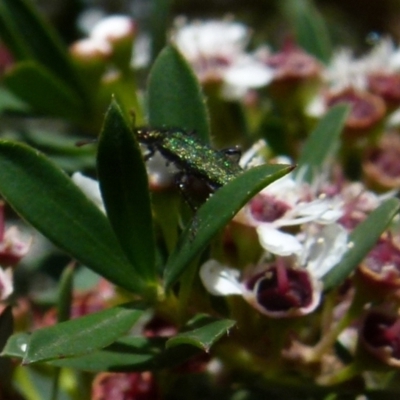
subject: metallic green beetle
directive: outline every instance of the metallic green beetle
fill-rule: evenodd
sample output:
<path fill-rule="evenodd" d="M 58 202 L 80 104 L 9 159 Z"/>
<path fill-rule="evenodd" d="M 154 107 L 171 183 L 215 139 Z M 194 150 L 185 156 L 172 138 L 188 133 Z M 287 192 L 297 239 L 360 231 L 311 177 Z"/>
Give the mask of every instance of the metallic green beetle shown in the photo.
<path fill-rule="evenodd" d="M 195 135 L 179 129 L 162 129 L 140 128 L 135 131 L 139 142 L 146 145 L 149 151 L 145 158 L 148 159 L 157 151 L 168 161 L 174 164 L 181 171 L 178 175 L 179 179 L 186 177 L 195 178 L 205 183 L 212 192 L 229 182 L 243 172 L 238 163 L 240 156 L 240 150 L 237 148 L 232 148 L 220 150 L 216 150 L 202 143 Z"/>

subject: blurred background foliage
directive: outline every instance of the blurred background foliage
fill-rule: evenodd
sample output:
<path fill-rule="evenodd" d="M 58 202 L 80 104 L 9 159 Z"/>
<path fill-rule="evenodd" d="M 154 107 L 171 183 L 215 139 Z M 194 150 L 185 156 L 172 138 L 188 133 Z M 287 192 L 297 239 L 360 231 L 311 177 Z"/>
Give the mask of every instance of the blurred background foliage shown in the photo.
<path fill-rule="evenodd" d="M 143 29 L 150 25 L 152 8 L 156 5 L 170 3 L 171 7 L 170 23 L 175 16 L 184 15 L 190 18 L 219 18 L 224 16 L 228 13 L 233 15 L 239 20 L 246 23 L 253 28 L 260 41 L 267 41 L 273 45 L 278 46 L 290 30 L 290 25 L 288 7 L 294 2 L 285 0 L 215 0 L 99 0 L 34 0 L 40 9 L 47 15 L 67 42 L 70 42 L 81 36 L 76 22 L 83 11 L 91 8 L 95 8 L 108 14 L 119 13 L 128 13 L 137 19 Z M 328 24 L 334 45 L 347 45 L 362 52 L 376 36 L 389 35 L 396 41 L 400 41 L 400 0 L 365 0 L 361 2 L 356 0 L 314 0 L 315 5 L 324 17 Z"/>

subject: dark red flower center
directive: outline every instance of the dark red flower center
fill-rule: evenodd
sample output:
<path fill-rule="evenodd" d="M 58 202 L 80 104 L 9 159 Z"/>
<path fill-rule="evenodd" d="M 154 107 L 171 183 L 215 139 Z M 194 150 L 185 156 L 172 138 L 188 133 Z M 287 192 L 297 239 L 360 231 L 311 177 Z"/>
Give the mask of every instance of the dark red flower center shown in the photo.
<path fill-rule="evenodd" d="M 249 280 L 246 285 L 249 290 L 256 291 L 256 298 L 259 304 L 268 311 L 274 312 L 283 311 L 289 311 L 290 309 L 307 307 L 311 304 L 313 296 L 313 289 L 310 277 L 307 271 L 298 269 L 288 268 L 284 265 L 282 260 L 278 260 L 277 263 L 269 268 L 264 272 L 256 275 Z"/>
<path fill-rule="evenodd" d="M 250 203 L 250 211 L 252 216 L 257 220 L 263 222 L 272 222 L 282 217 L 291 207 L 286 203 L 282 201 L 278 200 L 274 197 L 270 195 L 263 194 L 255 197 Z"/>

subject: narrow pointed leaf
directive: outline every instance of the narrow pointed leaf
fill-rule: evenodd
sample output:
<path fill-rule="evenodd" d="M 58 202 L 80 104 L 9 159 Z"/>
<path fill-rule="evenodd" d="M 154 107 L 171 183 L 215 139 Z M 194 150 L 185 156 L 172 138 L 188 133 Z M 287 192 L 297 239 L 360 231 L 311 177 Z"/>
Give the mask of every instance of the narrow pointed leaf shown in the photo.
<path fill-rule="evenodd" d="M 7 45 L 14 55 L 19 60 L 35 60 L 50 70 L 56 76 L 66 84 L 73 90 L 83 95 L 83 87 L 74 68 L 64 45 L 61 41 L 55 30 L 51 27 L 34 7 L 31 1 L 27 0 L 0 0 L 0 34 Z"/>
<path fill-rule="evenodd" d="M 205 315 L 198 315 L 193 320 L 188 323 L 188 330 L 178 334 L 168 340 L 165 347 L 169 348 L 185 344 L 194 346 L 208 352 L 212 345 L 222 337 L 227 334 L 232 327 L 237 323 L 233 320 L 225 319 L 221 320 Z"/>
<path fill-rule="evenodd" d="M 295 33 L 297 41 L 301 47 L 305 49 L 309 53 L 313 55 L 324 63 L 328 63 L 332 54 L 332 45 L 327 26 L 322 16 L 318 11 L 312 1 L 308 0 L 286 0 L 283 2 L 286 13 L 295 28 Z"/>
<path fill-rule="evenodd" d="M 87 355 L 60 360 L 52 361 L 51 364 L 60 367 L 65 367 L 92 372 L 109 371 L 118 372 L 147 371 L 175 367 L 195 355 L 200 353 L 199 349 L 192 346 L 183 345 L 165 349 L 165 345 L 166 339 L 156 337 L 152 338 L 128 336 L 118 340 L 110 346 Z"/>
<path fill-rule="evenodd" d="M 27 61 L 18 64 L 7 72 L 4 76 L 4 84 L 12 93 L 29 105 L 37 112 L 48 114 L 53 116 L 69 118 L 75 120 L 81 118 L 84 107 L 83 102 L 76 92 L 72 91 L 68 86 L 59 79 L 51 72 L 40 65 L 32 61 Z"/>
<path fill-rule="evenodd" d="M 58 322 L 62 322 L 70 319 L 72 299 L 73 281 L 74 267 L 74 263 L 66 267 L 61 277 L 60 281 L 60 285 L 57 306 L 57 316 Z"/>
<path fill-rule="evenodd" d="M 154 127 L 162 127 L 181 128 L 188 131 L 195 130 L 197 134 L 205 143 L 209 143 L 209 121 L 204 99 L 198 82 L 192 70 L 177 49 L 171 46 L 167 46 L 160 54 L 156 60 L 150 73 L 148 88 L 148 98 L 149 120 L 150 125 Z"/>
<path fill-rule="evenodd" d="M 333 268 L 329 273 L 324 276 L 323 280 L 325 291 L 338 286 L 354 271 L 376 243 L 380 236 L 390 223 L 393 218 L 400 209 L 400 203 L 398 199 L 392 198 L 384 202 L 367 217 L 367 219 L 360 223 L 351 233 L 349 239 L 351 246 L 342 259 L 340 263 Z"/>
<path fill-rule="evenodd" d="M 349 109 L 348 105 L 339 104 L 331 109 L 319 122 L 317 126 L 312 132 L 308 138 L 302 150 L 298 163 L 298 167 L 294 173 L 301 174 L 303 180 L 311 183 L 317 173 L 319 173 L 329 158 L 334 156 L 335 151 L 339 150 L 340 137 Z"/>
<path fill-rule="evenodd" d="M 86 354 L 107 346 L 114 342 L 128 331 L 144 312 L 140 309 L 135 309 L 129 305 L 121 305 L 76 319 L 60 323 L 53 326 L 40 329 L 33 332 L 30 338 L 27 351 L 23 360 L 24 365 L 25 364 Z"/>
<path fill-rule="evenodd" d="M 140 291 L 141 283 L 131 265 L 124 255 L 105 216 L 77 187 L 68 176 L 63 173 L 59 168 L 41 154 L 25 145 L 2 140 L 0 144 L 0 193 L 9 204 L 28 222 L 57 245 L 82 263 L 116 284 L 128 290 L 136 292 Z"/>
<path fill-rule="evenodd" d="M 147 174 L 140 148 L 117 103 L 113 101 L 107 113 L 99 142 L 97 160 L 97 165 L 100 187 L 109 219 L 119 242 L 127 257 L 135 268 L 136 272 L 145 280 L 155 280 L 155 245 L 153 232 L 151 208 Z"/>
<path fill-rule="evenodd" d="M 167 262 L 165 270 L 165 284 L 168 289 L 178 279 L 184 270 L 189 264 L 200 252 L 204 250 L 216 233 L 225 226 L 242 207 L 257 193 L 266 186 L 292 170 L 292 167 L 284 165 L 262 165 L 246 171 L 230 182 L 216 191 L 198 210 L 190 224 L 185 229 L 180 239 L 180 244 L 171 255 Z"/>
<path fill-rule="evenodd" d="M 28 59 L 33 56 L 32 49 L 30 49 L 28 44 L 24 39 L 19 33 L 19 28 L 14 19 L 10 13 L 5 2 L 0 0 L 0 34 L 1 40 L 5 43 L 7 48 L 11 53 L 16 60 Z"/>

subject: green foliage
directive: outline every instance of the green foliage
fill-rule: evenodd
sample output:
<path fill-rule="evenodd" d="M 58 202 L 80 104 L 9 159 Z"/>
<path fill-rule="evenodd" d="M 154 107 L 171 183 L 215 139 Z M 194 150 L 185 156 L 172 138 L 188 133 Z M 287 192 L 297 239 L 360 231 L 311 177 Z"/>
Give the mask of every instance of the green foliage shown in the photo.
<path fill-rule="evenodd" d="M 290 286 L 291 276 L 284 271 L 292 266 L 308 270 L 301 278 L 313 280 L 313 288 L 321 296 L 308 260 L 300 260 L 297 253 L 283 256 L 263 251 L 256 226 L 263 225 L 292 234 L 306 247 L 306 237 L 319 234 L 322 222 L 308 208 L 308 196 L 319 206 L 328 198 L 337 212 L 341 188 L 348 183 L 346 175 L 333 182 L 325 194 L 321 176 L 330 182 L 333 166 L 339 168 L 342 159 L 359 164 L 366 147 L 379 140 L 379 123 L 367 138 L 345 154 L 342 147 L 351 104 L 334 106 L 316 123 L 305 110 L 310 93 L 315 94 L 317 78 L 308 89 L 306 81 L 277 83 L 271 91 L 250 89 L 242 100 L 223 98 L 223 76 L 202 87 L 183 54 L 172 43 L 165 46 L 167 17 L 171 11 L 171 1 L 154 1 L 152 12 L 152 65 L 149 71 L 133 72 L 129 65 L 118 65 L 106 57 L 89 66 L 74 62 L 60 38 L 28 0 L 0 0 L 0 37 L 16 60 L 4 73 L 0 93 L 0 113 L 18 118 L 37 116 L 57 120 L 55 125 L 33 128 L 27 123 L 5 132 L 0 142 L 0 194 L 18 215 L 74 260 L 60 273 L 52 259 L 47 267 L 59 278 L 58 297 L 51 305 L 57 306 L 57 324 L 26 332 L 17 331 L 22 324 L 7 306 L 0 316 L 1 377 L 12 376 L 11 357 L 47 376 L 54 375 L 53 399 L 65 384 L 61 373 L 72 370 L 94 373 L 156 371 L 164 393 L 178 381 L 176 366 L 189 361 L 184 368 L 190 370 L 190 359 L 201 363 L 205 353 L 221 362 L 221 376 L 229 382 L 226 399 L 293 396 L 297 398 L 332 397 L 333 389 L 318 384 L 328 378 L 313 367 L 318 362 L 325 367 L 325 353 L 346 365 L 333 379 L 349 381 L 349 386 L 335 388 L 337 395 L 367 394 L 375 399 L 393 395 L 387 375 L 379 390 L 359 389 L 358 380 L 353 387 L 347 370 L 358 353 L 344 360 L 333 346 L 343 327 L 361 319 L 336 322 L 335 290 L 353 273 L 400 211 L 400 200 L 375 198 L 378 205 L 349 235 L 348 247 L 342 259 L 322 278 L 326 300 L 308 316 L 274 320 L 259 312 L 264 306 L 271 274 L 264 266 L 276 267 L 276 305 L 287 295 L 292 309 L 309 287 L 304 284 Z M 286 0 L 278 5 L 292 25 L 298 45 L 326 64 L 332 53 L 327 26 L 311 0 Z M 81 263 L 90 276 L 80 276 L 90 294 L 102 291 L 103 278 L 117 286 L 99 311 L 84 315 L 92 303 L 75 304 L 74 273 Z M 221 286 L 237 285 L 236 296 L 219 297 L 209 294 L 200 282 L 199 269 L 211 258 L 226 274 L 215 278 Z M 97 178 L 106 213 L 102 212 L 66 174 L 79 169 Z M 243 209 L 264 188 L 293 171 L 294 181 L 304 192 L 290 186 L 280 199 L 276 191 L 258 196 L 252 204 L 255 210 Z M 169 168 L 170 182 L 153 183 L 164 170 L 155 170 L 144 161 L 143 153 L 157 153 Z M 245 143 L 254 154 L 243 168 L 236 163 L 235 152 L 224 149 L 232 144 Z M 209 197 L 195 211 L 185 200 L 203 184 L 210 190 Z M 269 163 L 269 155 L 292 154 L 295 166 Z M 93 145 L 76 147 L 75 142 L 91 142 L 87 135 L 101 132 Z M 232 60 L 217 57 L 209 62 L 222 68 Z M 210 372 L 197 374 L 210 381 L 215 396 L 215 379 Z M 146 128 L 155 134 L 145 141 Z M 295 213 L 303 206 L 310 214 Z M 325 350 L 323 344 L 326 336 L 331 341 Z M 381 381 L 371 372 L 371 382 Z M 307 250 L 312 258 L 314 247 Z M 268 143 L 257 141 L 262 136 Z"/>
<path fill-rule="evenodd" d="M 153 338 L 148 338 L 141 336 L 132 336 L 130 335 L 119 339 L 111 345 L 87 355 L 60 360 L 52 361 L 52 365 L 60 367 L 72 368 L 85 371 L 94 372 L 110 371 L 115 372 L 155 371 L 178 366 L 192 357 L 201 353 L 199 349 L 195 347 L 187 345 L 182 345 L 167 349 L 165 348 L 166 338 L 157 337 Z"/>
<path fill-rule="evenodd" d="M 35 110 L 40 113 L 77 120 L 81 118 L 84 111 L 82 98 L 50 71 L 38 64 L 31 61 L 26 61 L 18 64 L 9 71 L 4 77 L 4 82 L 7 88 Z"/>
<path fill-rule="evenodd" d="M 32 65 L 36 65 L 36 68 L 41 68 L 43 75 L 49 76 L 53 75 L 55 79 L 60 81 L 78 98 L 86 95 L 77 73 L 68 56 L 65 47 L 54 30 L 35 9 L 29 0 L 0 0 L 0 34 L 10 50 L 18 61 L 32 61 Z M 47 87 L 43 85 L 40 92 Z M 64 90 L 60 90 L 61 96 Z M 19 67 L 18 62 L 16 67 Z"/>
<path fill-rule="evenodd" d="M 339 264 L 332 269 L 323 279 L 325 289 L 328 290 L 338 286 L 353 272 L 362 261 L 387 227 L 400 210 L 400 203 L 398 199 L 393 198 L 385 201 L 377 208 L 351 232 L 349 239 L 350 247 L 345 254 Z"/>
<path fill-rule="evenodd" d="M 70 178 L 44 156 L 25 145 L 6 141 L 0 141 L 0 165 L 4 171 L 0 180 L 0 192 L 4 199 L 27 221 L 61 248 L 78 260 L 113 282 L 127 289 L 135 292 L 140 291 L 142 284 L 136 272 L 123 253 L 106 218 L 98 208 L 80 191 Z"/>
<path fill-rule="evenodd" d="M 191 345 L 197 347 L 206 352 L 210 351 L 211 346 L 230 330 L 236 323 L 234 320 L 221 320 L 205 315 L 196 315 L 192 320 L 188 321 L 186 329 L 181 333 L 179 333 L 168 340 L 166 344 L 166 349 L 185 344 Z"/>
<path fill-rule="evenodd" d="M 302 150 L 295 173 L 305 181 L 312 183 L 321 171 L 324 171 L 325 166 L 330 164 L 335 155 L 339 149 L 340 145 L 340 136 L 342 132 L 346 118 L 349 112 L 349 106 L 341 104 L 336 106 L 329 110 L 325 116 L 320 120 L 317 126 L 311 133 Z"/>
<path fill-rule="evenodd" d="M 140 149 L 132 130 L 125 121 L 119 106 L 113 101 L 106 115 L 102 133 L 100 134 L 97 157 L 97 169 L 100 182 L 100 188 L 109 220 L 117 238 L 126 256 L 135 267 L 135 272 L 144 280 L 155 280 L 155 248 L 147 174 Z"/>
<path fill-rule="evenodd" d="M 284 12 L 291 22 L 295 32 L 295 36 L 299 45 L 309 53 L 313 55 L 323 62 L 328 63 L 332 55 L 332 46 L 331 41 L 326 23 L 311 0 L 286 0 L 282 2 Z"/>
<path fill-rule="evenodd" d="M 205 105 L 205 101 L 198 82 L 193 72 L 183 57 L 176 48 L 168 45 L 160 54 L 156 60 L 150 72 L 147 92 L 147 97 L 149 112 L 149 122 L 150 126 L 162 128 L 163 127 L 176 128 L 178 127 L 187 131 L 195 131 L 198 136 L 206 143 L 208 143 L 210 134 L 209 129 L 208 113 Z"/>
<path fill-rule="evenodd" d="M 79 318 L 49 327 L 36 330 L 29 336 L 17 336 L 16 340 L 12 336 L 11 344 L 6 346 L 2 354 L 16 356 L 15 345 L 17 339 L 20 348 L 23 352 L 23 363 L 26 364 L 81 355 L 90 353 L 98 349 L 106 347 L 127 332 L 143 313 L 142 309 L 136 309 L 128 304 L 115 307 Z M 22 340 L 26 341 L 23 348 L 21 346 Z"/>

